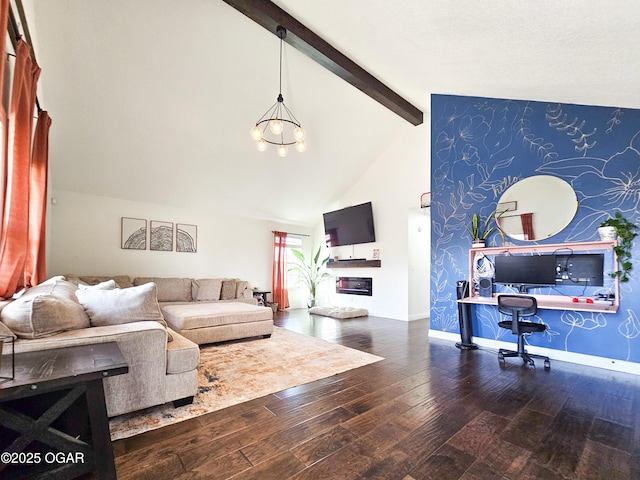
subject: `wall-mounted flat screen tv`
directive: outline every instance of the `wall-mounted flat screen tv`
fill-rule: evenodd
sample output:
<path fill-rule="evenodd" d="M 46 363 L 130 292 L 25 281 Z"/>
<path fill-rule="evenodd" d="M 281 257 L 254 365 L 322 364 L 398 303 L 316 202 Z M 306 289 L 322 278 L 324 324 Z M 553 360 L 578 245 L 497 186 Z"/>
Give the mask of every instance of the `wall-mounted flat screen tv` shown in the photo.
<path fill-rule="evenodd" d="M 329 247 L 376 242 L 371 201 L 363 204 L 353 206 L 323 214 L 326 243 Z"/>

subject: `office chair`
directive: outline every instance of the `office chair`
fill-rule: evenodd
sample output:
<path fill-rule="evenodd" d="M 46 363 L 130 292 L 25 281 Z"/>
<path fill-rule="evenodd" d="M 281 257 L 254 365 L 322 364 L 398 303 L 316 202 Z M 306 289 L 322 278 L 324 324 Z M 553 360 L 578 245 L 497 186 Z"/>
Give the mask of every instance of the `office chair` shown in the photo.
<path fill-rule="evenodd" d="M 550 369 L 550 361 L 548 357 L 540 355 L 531 354 L 527 353 L 524 347 L 524 335 L 539 332 L 544 332 L 546 329 L 546 325 L 527 321 L 522 321 L 520 317 L 528 317 L 537 313 L 537 302 L 535 297 L 518 295 L 512 295 L 502 294 L 497 296 L 498 304 L 498 309 L 501 314 L 512 316 L 511 320 L 498 322 L 500 327 L 510 330 L 515 335 L 517 335 L 517 351 L 503 349 L 499 349 L 498 358 L 500 362 L 504 362 L 504 357 L 521 357 L 526 364 L 527 362 L 529 367 L 536 367 L 533 358 L 540 358 L 544 359 L 544 367 L 546 370 Z"/>

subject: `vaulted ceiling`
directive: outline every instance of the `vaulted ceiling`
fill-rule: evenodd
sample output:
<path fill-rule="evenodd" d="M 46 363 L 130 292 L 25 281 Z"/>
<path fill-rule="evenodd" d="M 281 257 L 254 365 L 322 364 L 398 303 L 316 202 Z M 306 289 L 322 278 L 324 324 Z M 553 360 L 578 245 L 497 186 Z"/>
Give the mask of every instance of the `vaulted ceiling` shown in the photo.
<path fill-rule="evenodd" d="M 282 160 L 273 149 L 258 153 L 249 135 L 249 129 L 277 99 L 279 38 L 220 0 L 24 0 L 42 73 L 38 98 L 53 118 L 50 149 L 53 188 L 179 207 L 218 210 L 231 214 L 313 224 L 323 210 L 342 195 L 398 136 L 415 127 L 287 44 L 283 59 L 283 93 L 286 103 L 308 131 L 308 150 L 302 154 L 292 151 Z M 443 93 L 631 107 L 640 108 L 637 19 L 640 9 L 636 0 L 559 2 L 552 0 L 529 2 L 506 0 L 478 1 L 370 0 L 276 0 L 275 3 L 425 113 L 425 123 L 429 122 L 430 93 Z"/>

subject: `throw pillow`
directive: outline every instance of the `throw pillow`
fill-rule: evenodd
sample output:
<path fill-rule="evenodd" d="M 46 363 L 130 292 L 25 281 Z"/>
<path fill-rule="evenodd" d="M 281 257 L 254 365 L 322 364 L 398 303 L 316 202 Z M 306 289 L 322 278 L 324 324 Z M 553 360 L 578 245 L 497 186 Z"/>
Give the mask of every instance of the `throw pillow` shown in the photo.
<path fill-rule="evenodd" d="M 115 280 L 111 279 L 94 285 L 79 284 L 78 287 L 81 290 L 89 290 L 93 289 L 98 290 L 111 290 L 117 288 L 117 284 L 116 284 Z"/>
<path fill-rule="evenodd" d="M 236 280 L 236 291 L 235 298 L 241 298 L 244 296 L 243 294 L 248 285 L 248 281 Z"/>
<path fill-rule="evenodd" d="M 78 299 L 88 315 L 92 326 L 100 326 L 115 325 L 140 321 L 157 321 L 166 326 L 157 299 L 157 288 L 155 283 L 149 283 L 138 286 L 123 289 L 101 290 L 91 289 L 77 290 Z"/>
<path fill-rule="evenodd" d="M 236 282 L 235 278 L 230 280 L 222 280 L 222 286 L 220 300 L 230 300 L 236 298 Z"/>
<path fill-rule="evenodd" d="M 192 281 L 192 293 L 194 301 L 216 301 L 220 300 L 223 279 L 199 279 Z"/>
<path fill-rule="evenodd" d="M 0 319 L 13 333 L 22 338 L 41 338 L 65 331 L 90 327 L 89 320 L 75 295 L 76 285 L 56 277 L 26 290 L 23 295 L 6 305 L 0 314 Z"/>

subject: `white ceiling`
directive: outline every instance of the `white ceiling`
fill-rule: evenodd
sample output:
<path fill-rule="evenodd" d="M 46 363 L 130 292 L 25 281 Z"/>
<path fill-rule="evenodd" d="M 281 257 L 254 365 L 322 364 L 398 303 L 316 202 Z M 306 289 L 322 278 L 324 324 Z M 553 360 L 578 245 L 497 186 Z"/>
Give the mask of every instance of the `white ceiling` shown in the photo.
<path fill-rule="evenodd" d="M 220 0 L 25 0 L 42 75 L 39 82 L 39 102 L 53 117 L 50 148 L 53 188 L 173 206 L 224 211 L 237 215 L 313 224 L 330 203 L 335 202 L 397 137 L 414 127 L 285 43 L 283 73 L 284 100 L 308 132 L 308 149 L 303 155 L 293 151 L 283 160 L 272 150 L 257 152 L 248 130 L 277 99 L 279 39 Z M 640 108 L 639 82 L 640 4 L 636 0 L 598 1 L 427 0 L 278 0 L 274 2 L 423 111 L 429 123 L 430 93 L 438 93 L 552 101 Z"/>

